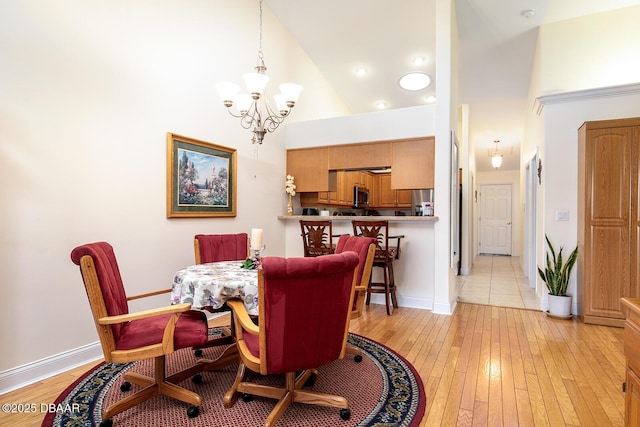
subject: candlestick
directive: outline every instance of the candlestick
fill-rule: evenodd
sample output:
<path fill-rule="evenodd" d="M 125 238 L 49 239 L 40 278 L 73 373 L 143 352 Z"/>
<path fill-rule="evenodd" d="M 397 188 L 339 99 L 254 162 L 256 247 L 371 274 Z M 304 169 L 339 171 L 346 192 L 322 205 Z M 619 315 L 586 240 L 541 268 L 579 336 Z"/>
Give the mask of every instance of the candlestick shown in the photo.
<path fill-rule="evenodd" d="M 251 249 L 254 250 L 261 250 L 263 245 L 262 240 L 263 242 L 263 230 L 261 229 L 252 229 L 251 232 Z"/>

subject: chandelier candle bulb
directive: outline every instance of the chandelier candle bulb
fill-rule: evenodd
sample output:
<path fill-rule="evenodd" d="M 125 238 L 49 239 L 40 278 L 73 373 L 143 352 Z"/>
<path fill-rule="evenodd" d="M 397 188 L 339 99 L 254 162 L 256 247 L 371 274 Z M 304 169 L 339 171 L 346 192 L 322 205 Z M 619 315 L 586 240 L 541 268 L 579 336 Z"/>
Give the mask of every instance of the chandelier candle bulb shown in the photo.
<path fill-rule="evenodd" d="M 254 250 L 261 250 L 263 245 L 263 229 L 255 229 L 255 228 L 251 230 L 251 249 Z"/>

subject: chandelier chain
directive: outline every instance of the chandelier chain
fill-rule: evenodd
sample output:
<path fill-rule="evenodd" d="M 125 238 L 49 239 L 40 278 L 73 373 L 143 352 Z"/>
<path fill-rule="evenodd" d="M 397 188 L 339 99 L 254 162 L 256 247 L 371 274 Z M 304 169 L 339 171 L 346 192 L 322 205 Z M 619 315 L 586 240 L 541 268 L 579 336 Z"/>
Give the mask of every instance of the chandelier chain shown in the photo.
<path fill-rule="evenodd" d="M 263 17 L 263 1 L 261 0 L 259 2 L 259 46 L 258 55 L 261 62 L 263 62 L 262 42 Z"/>

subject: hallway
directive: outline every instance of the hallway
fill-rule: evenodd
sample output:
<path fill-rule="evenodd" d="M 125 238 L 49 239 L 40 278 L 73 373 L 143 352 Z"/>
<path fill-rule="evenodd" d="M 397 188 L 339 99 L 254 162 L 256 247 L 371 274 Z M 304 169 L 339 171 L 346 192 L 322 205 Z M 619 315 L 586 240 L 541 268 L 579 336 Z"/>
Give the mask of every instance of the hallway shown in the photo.
<path fill-rule="evenodd" d="M 529 287 L 528 280 L 521 269 L 520 257 L 482 255 L 475 258 L 471 272 L 469 276 L 458 276 L 456 285 L 459 291 L 457 301 L 462 302 L 508 307 L 540 310 L 540 302 L 536 295 L 535 290 Z"/>

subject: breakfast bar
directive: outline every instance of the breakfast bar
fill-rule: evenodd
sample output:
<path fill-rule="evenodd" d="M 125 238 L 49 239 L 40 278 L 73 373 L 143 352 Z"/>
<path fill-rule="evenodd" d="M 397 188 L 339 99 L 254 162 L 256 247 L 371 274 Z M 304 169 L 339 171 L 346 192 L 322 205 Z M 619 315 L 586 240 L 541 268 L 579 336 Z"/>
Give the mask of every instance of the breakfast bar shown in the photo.
<path fill-rule="evenodd" d="M 438 221 L 438 216 L 352 216 L 286 215 L 278 216 L 278 220 L 284 225 L 286 240 L 286 257 L 303 256 L 303 245 L 299 220 L 332 220 L 333 235 L 353 234 L 352 220 L 372 221 L 389 220 L 390 234 L 405 236 L 401 241 L 399 258 L 394 264 L 394 272 L 399 306 L 429 309 L 433 309 L 435 288 L 434 277 L 434 223 Z M 372 295 L 372 302 L 384 304 L 384 295 Z M 334 244 L 339 239 L 335 237 Z"/>

